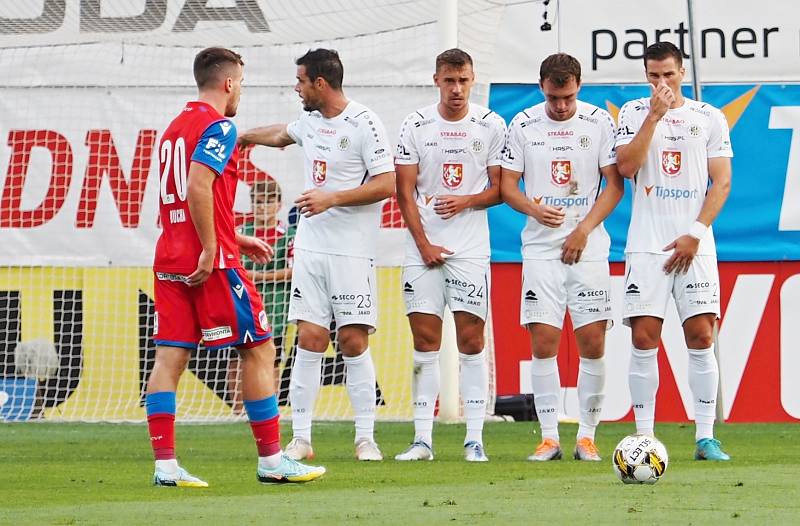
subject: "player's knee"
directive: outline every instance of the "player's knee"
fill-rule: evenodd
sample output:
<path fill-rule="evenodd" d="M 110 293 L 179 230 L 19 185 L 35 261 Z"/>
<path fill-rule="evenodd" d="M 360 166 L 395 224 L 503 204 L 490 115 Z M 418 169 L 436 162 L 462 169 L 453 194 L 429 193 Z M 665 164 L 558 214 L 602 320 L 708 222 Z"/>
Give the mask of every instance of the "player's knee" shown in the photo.
<path fill-rule="evenodd" d="M 471 355 L 480 353 L 484 348 L 484 339 L 482 334 L 466 334 L 457 336 L 457 344 L 460 353 Z"/>
<path fill-rule="evenodd" d="M 441 346 L 441 336 L 432 331 L 426 332 L 421 332 L 419 331 L 413 335 L 414 346 L 415 350 L 426 352 L 438 351 Z"/>
<path fill-rule="evenodd" d="M 710 348 L 713 344 L 713 336 L 710 331 L 700 331 L 686 335 L 686 339 L 687 347 L 691 349 L 705 349 Z"/>
<path fill-rule="evenodd" d="M 353 327 L 343 327 L 337 335 L 338 345 L 344 355 L 349 356 L 357 356 L 364 352 L 368 346 L 368 332 L 365 330 L 357 329 Z"/>

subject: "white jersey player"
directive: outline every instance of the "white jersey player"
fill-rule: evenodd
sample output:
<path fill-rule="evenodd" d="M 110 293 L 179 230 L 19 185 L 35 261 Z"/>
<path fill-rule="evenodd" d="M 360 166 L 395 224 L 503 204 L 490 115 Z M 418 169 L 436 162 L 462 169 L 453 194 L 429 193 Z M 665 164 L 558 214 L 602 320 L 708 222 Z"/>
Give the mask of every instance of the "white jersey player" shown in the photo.
<path fill-rule="evenodd" d="M 297 59 L 297 83 L 295 88 L 304 103 L 304 112 L 298 120 L 288 124 L 278 124 L 247 131 L 241 142 L 280 147 L 295 143 L 303 147 L 305 161 L 305 191 L 296 201 L 301 216 L 294 244 L 295 254 L 288 318 L 298 324 L 298 342 L 290 382 L 290 401 L 292 408 L 293 440 L 286 446 L 286 453 L 296 459 L 314 457 L 311 442 L 312 413 L 319 389 L 323 354 L 328 347 L 331 318 L 336 322 L 339 348 L 343 354 L 347 375 L 347 388 L 355 415 L 356 457 L 360 460 L 382 460 L 382 454 L 374 440 L 376 377 L 367 337 L 377 326 L 376 276 L 373 260 L 380 219 L 380 202 L 394 191 L 394 168 L 391 148 L 382 122 L 371 110 L 345 97 L 341 88 L 343 69 L 338 55 L 334 50 L 316 49 Z"/>
<path fill-rule="evenodd" d="M 468 101 L 474 78 L 471 56 L 459 49 L 450 49 L 437 56 L 434 80 L 440 92 L 439 102 L 410 114 L 402 125 L 396 158 L 398 200 L 408 231 L 402 281 L 407 313 L 414 341 L 414 374 L 413 378 L 415 439 L 406 451 L 396 456 L 396 460 L 433 460 L 432 431 L 435 404 L 439 391 L 439 352 L 442 336 L 442 319 L 446 305 L 454 313 L 459 353 L 461 396 L 466 421 L 465 456 L 466 461 L 487 461 L 482 436 L 488 392 L 488 375 L 483 336 L 489 296 L 489 238 L 486 208 L 499 202 L 500 165 L 506 129 L 503 119 L 492 111 Z"/>
<path fill-rule="evenodd" d="M 631 326 L 633 343 L 629 374 L 629 382 L 638 432 L 652 435 L 654 430 L 655 397 L 659 382 L 657 353 L 667 302 L 673 296 L 682 322 L 689 355 L 689 384 L 693 393 L 697 444 L 695 459 L 729 460 L 713 435 L 719 372 L 713 349 L 712 329 L 719 314 L 719 282 L 713 234 L 710 227 L 725 202 L 730 189 L 732 151 L 727 123 L 719 110 L 709 105 L 684 98 L 680 92 L 684 71 L 681 51 L 671 43 L 661 42 L 647 48 L 644 57 L 647 78 L 652 88 L 652 97 L 627 102 L 620 111 L 617 144 L 619 170 L 622 175 L 634 181 L 633 211 L 626 247 L 625 322 Z"/>
<path fill-rule="evenodd" d="M 513 208 L 529 216 L 522 235 L 523 275 L 521 296 L 520 321 L 529 330 L 533 357 L 531 369 L 534 400 L 543 439 L 528 460 L 543 461 L 562 458 L 558 429 L 560 381 L 556 362 L 564 317 L 568 307 L 573 324 L 580 357 L 578 388 L 580 418 L 574 457 L 579 460 L 598 461 L 600 457 L 595 442 L 595 431 L 602 407 L 605 373 L 603 357 L 606 326 L 611 316 L 608 260 L 610 239 L 602 223 L 623 196 L 623 182 L 617 171 L 614 146 L 615 128 L 610 115 L 600 108 L 577 100 L 581 71 L 579 61 L 561 52 L 545 59 L 540 68 L 540 86 L 546 101 L 519 113 L 510 124 L 503 164 L 501 190 L 503 199 Z M 525 193 L 519 190 L 520 177 L 524 179 Z M 601 193 L 601 178 L 607 181 Z"/>

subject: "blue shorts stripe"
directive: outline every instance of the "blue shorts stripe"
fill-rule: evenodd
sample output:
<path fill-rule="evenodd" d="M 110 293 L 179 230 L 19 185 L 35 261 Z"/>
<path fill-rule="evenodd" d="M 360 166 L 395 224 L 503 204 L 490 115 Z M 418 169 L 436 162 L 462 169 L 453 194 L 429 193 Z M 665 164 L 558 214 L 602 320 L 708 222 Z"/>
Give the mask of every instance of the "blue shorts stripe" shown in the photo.
<path fill-rule="evenodd" d="M 231 294 L 236 314 L 238 331 L 236 343 L 244 343 L 245 336 L 248 332 L 251 339 L 255 342 L 256 336 L 256 329 L 250 299 L 247 289 L 244 285 L 239 276 L 236 269 L 227 269 L 226 272 L 231 288 Z M 236 290 L 241 290 L 241 295 L 237 294 Z"/>
<path fill-rule="evenodd" d="M 154 342 L 156 346 L 161 346 L 178 347 L 193 350 L 197 349 L 198 343 L 185 342 L 165 340 L 156 339 Z"/>

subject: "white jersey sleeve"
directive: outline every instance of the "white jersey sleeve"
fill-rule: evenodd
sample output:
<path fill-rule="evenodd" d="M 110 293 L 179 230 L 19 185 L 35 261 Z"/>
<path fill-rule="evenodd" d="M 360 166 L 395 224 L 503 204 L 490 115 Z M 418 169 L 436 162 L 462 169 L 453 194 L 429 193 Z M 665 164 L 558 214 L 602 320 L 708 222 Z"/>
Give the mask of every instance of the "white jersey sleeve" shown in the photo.
<path fill-rule="evenodd" d="M 599 167 L 603 168 L 611 165 L 616 164 L 616 129 L 612 117 L 605 110 L 598 110 L 598 118 L 601 123 L 601 140 L 599 152 Z"/>
<path fill-rule="evenodd" d="M 382 173 L 394 171 L 394 163 L 390 143 L 384 125 L 378 116 L 369 111 L 361 116 L 363 130 L 362 134 L 361 154 L 366 166 L 367 171 L 370 176 L 374 176 Z"/>
<path fill-rule="evenodd" d="M 642 103 L 640 99 L 627 102 L 623 105 L 619 113 L 618 120 L 618 125 L 616 137 L 616 145 L 617 147 L 629 144 L 633 139 L 641 126 L 643 119 L 647 112 L 647 108 Z"/>
<path fill-rule="evenodd" d="M 708 158 L 721 157 L 733 157 L 733 153 L 730 139 L 729 128 L 726 118 L 723 113 L 714 107 L 711 114 L 709 133 L 709 139 L 707 145 Z"/>
<path fill-rule="evenodd" d="M 501 166 L 506 143 L 507 128 L 505 122 L 501 116 L 493 112 L 486 118 L 490 120 L 489 125 L 492 132 L 491 139 L 489 146 L 487 166 Z"/>
<path fill-rule="evenodd" d="M 522 131 L 522 125 L 528 117 L 524 112 L 520 112 L 514 118 L 509 126 L 507 136 L 505 148 L 502 158 L 501 167 L 518 172 L 523 172 L 525 167 L 525 159 L 524 155 L 525 137 Z"/>
<path fill-rule="evenodd" d="M 287 124 L 286 129 L 288 135 L 293 139 L 295 143 L 302 147 L 303 143 L 303 119 L 304 113 L 298 119 Z"/>
<path fill-rule="evenodd" d="M 415 122 L 420 115 L 416 112 L 407 116 L 401 127 L 396 152 L 396 163 L 400 165 L 413 165 L 419 163 L 419 153 L 416 146 L 413 130 L 415 129 Z"/>

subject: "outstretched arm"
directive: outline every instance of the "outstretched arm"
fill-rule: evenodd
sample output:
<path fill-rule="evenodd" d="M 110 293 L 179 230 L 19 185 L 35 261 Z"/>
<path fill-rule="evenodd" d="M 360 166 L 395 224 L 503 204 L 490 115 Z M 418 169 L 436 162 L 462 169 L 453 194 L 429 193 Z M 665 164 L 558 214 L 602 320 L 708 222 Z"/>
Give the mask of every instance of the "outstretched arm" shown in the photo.
<path fill-rule="evenodd" d="M 250 129 L 239 135 L 238 141 L 240 146 L 246 146 L 250 144 L 254 144 L 275 147 L 284 147 L 295 143 L 294 139 L 288 134 L 286 123 L 279 123 Z"/>

